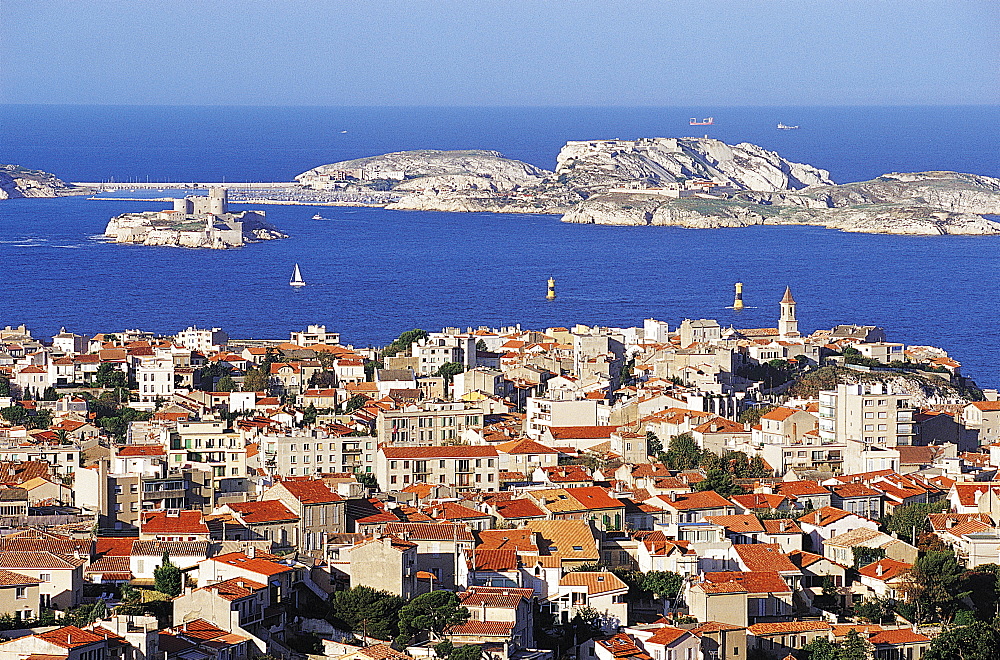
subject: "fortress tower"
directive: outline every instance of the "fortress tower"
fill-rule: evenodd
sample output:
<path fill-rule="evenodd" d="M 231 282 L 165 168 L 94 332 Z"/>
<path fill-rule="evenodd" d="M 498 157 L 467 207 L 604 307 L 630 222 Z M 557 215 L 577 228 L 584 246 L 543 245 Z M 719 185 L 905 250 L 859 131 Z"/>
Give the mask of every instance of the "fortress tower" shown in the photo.
<path fill-rule="evenodd" d="M 798 328 L 795 309 L 796 303 L 788 286 L 786 286 L 786 290 L 784 296 L 780 302 L 780 314 L 778 324 L 778 330 L 780 338 L 792 338 L 800 336 Z"/>
<path fill-rule="evenodd" d="M 221 215 L 227 212 L 228 197 L 226 188 L 217 187 L 209 189 L 209 211 L 207 212 L 217 215 Z"/>

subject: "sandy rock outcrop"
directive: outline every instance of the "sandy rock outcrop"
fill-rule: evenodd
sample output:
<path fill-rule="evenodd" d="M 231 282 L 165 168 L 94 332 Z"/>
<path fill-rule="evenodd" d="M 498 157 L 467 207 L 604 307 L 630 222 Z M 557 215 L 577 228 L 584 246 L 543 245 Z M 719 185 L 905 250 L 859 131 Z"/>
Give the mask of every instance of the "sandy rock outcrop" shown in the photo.
<path fill-rule="evenodd" d="M 30 170 L 19 165 L 0 165 L 0 199 L 57 197 L 62 195 L 83 194 L 91 191 L 71 186 L 54 175 L 40 170 Z"/>

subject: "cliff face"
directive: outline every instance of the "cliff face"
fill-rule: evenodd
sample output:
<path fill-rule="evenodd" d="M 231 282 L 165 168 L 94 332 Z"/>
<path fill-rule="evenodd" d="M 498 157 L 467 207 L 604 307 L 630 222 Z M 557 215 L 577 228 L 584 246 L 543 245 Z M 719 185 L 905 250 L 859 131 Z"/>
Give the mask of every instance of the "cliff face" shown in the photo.
<path fill-rule="evenodd" d="M 474 190 L 507 191 L 518 187 L 536 185 L 552 173 L 523 162 L 505 158 L 499 152 L 480 150 L 450 151 L 431 150 L 415 150 L 338 162 L 317 167 L 297 176 L 296 180 L 305 183 L 318 176 L 347 172 L 362 182 L 379 180 L 400 181 L 392 186 L 394 190 L 419 191 L 432 189 L 443 190 Z"/>
<path fill-rule="evenodd" d="M 39 170 L 32 170 L 15 165 L 0 165 L 0 199 L 6 199 L 36 197 L 53 197 L 69 194 L 82 194 L 90 191 L 71 186 L 50 173 Z"/>
<path fill-rule="evenodd" d="M 296 177 L 304 186 L 348 191 L 389 190 L 397 200 L 385 206 L 390 209 L 465 212 L 543 213 L 562 214 L 564 222 L 621 225 L 653 225 L 695 228 L 742 227 L 761 224 L 806 224 L 856 232 L 926 235 L 947 234 L 1000 234 L 1000 224 L 984 215 L 1000 214 L 1000 179 L 952 172 L 890 173 L 869 181 L 835 185 L 825 170 L 788 160 L 757 145 L 743 143 L 732 145 L 709 138 L 646 138 L 635 140 L 568 141 L 559 153 L 555 173 L 488 151 L 421 151 L 401 152 L 319 166 Z"/>
<path fill-rule="evenodd" d="M 1000 222 L 982 216 L 1000 213 L 1000 179 L 950 172 L 927 172 L 907 174 L 888 174 L 871 181 L 839 185 L 817 185 L 793 192 L 760 193 L 752 191 L 716 196 L 700 195 L 671 199 L 651 192 L 607 193 L 591 197 L 564 215 L 563 221 L 598 224 L 667 225 L 696 228 L 736 227 L 757 224 L 781 225 L 794 224 L 813 225 L 853 232 L 925 235 L 959 234 L 972 235 L 1000 235 Z"/>
<path fill-rule="evenodd" d="M 619 140 L 569 141 L 559 153 L 556 170 L 559 181 L 579 190 L 595 193 L 614 187 L 639 183 L 653 187 L 694 179 L 711 179 L 737 189 L 771 192 L 798 189 L 817 184 L 833 184 L 827 171 L 784 159 L 777 153 L 749 143 L 730 145 L 715 139 L 699 138 L 646 138 L 633 141 Z"/>

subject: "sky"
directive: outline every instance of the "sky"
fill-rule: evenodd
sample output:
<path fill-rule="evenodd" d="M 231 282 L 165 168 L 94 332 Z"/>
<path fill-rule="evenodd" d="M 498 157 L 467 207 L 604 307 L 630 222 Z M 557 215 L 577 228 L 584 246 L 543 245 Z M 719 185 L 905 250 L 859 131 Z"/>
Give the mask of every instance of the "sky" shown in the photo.
<path fill-rule="evenodd" d="M 354 0 L 0 0 L 0 103 L 146 105 L 497 106 L 932 105 L 1000 104 L 1000 3 L 996 0 L 657 0 Z"/>

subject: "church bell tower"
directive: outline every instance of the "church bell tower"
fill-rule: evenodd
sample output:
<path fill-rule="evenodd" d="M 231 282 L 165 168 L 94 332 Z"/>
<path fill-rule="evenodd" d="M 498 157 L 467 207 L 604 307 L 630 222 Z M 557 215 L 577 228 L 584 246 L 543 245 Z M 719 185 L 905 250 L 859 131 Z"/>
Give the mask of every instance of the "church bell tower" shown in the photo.
<path fill-rule="evenodd" d="M 796 315 L 796 304 L 789 287 L 786 286 L 786 290 L 784 296 L 780 302 L 780 315 L 778 323 L 779 337 L 786 338 L 800 337 Z"/>

